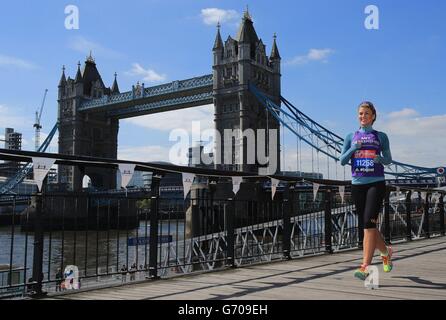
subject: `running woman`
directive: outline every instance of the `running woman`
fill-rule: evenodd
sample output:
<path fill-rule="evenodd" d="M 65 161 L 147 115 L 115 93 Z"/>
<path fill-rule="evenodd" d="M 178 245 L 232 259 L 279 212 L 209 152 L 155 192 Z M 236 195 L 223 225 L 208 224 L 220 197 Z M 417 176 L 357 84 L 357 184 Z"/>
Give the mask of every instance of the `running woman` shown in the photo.
<path fill-rule="evenodd" d="M 389 165 L 392 161 L 389 143 L 389 139 L 385 133 L 374 130 L 372 126 L 376 119 L 377 115 L 375 107 L 371 102 L 365 101 L 360 104 L 358 108 L 358 117 L 360 125 L 359 130 L 346 136 L 340 158 L 341 165 L 345 166 L 351 159 L 352 177 L 352 195 L 358 216 L 360 228 L 364 228 L 363 251 L 363 261 L 361 266 L 355 271 L 354 276 L 364 281 L 369 276 L 368 267 L 371 263 L 376 248 L 380 251 L 383 264 L 384 273 L 392 271 L 392 247 L 386 245 L 381 234 L 377 228 L 377 221 L 379 213 L 381 209 L 386 190 L 384 171 L 384 165 Z"/>

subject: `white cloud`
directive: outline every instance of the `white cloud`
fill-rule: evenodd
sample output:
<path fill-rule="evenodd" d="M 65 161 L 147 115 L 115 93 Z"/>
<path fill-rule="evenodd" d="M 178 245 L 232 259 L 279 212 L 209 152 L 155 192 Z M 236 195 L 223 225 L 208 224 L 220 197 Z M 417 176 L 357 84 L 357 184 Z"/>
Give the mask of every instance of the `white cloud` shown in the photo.
<path fill-rule="evenodd" d="M 157 143 L 164 143 L 166 146 L 136 147 L 126 147 L 120 148 L 119 153 L 121 159 L 138 159 L 142 161 L 165 161 L 180 165 L 187 165 L 187 149 L 201 139 L 207 153 L 209 145 L 213 145 L 213 131 L 207 131 L 214 128 L 214 105 L 200 106 L 202 107 L 191 108 L 132 118 L 121 120 L 150 130 L 161 132 L 160 135 L 166 137 Z M 200 131 L 192 133 L 192 129 Z M 181 136 L 176 135 L 182 132 Z M 199 129 L 197 126 L 199 121 Z"/>
<path fill-rule="evenodd" d="M 446 166 L 446 143 L 444 139 L 446 136 L 446 114 L 423 117 L 416 110 L 407 108 L 399 111 L 393 112 L 383 118 L 383 120 L 377 124 L 376 128 L 385 132 L 389 137 L 391 148 L 393 158 L 397 161 L 413 165 L 424 167 Z"/>
<path fill-rule="evenodd" d="M 219 22 L 221 23 L 219 24 L 228 23 L 232 23 L 240 19 L 240 15 L 237 11 L 233 10 L 227 10 L 216 8 L 206 8 L 201 10 L 201 14 L 200 15 L 203 21 L 206 25 L 211 25 L 215 26 Z"/>
<path fill-rule="evenodd" d="M 13 67 L 21 69 L 26 69 L 30 70 L 38 68 L 34 63 L 18 58 L 4 55 L 0 54 L 0 67 Z"/>
<path fill-rule="evenodd" d="M 76 36 L 69 39 L 68 47 L 74 50 L 84 54 L 87 56 L 92 52 L 92 57 L 99 56 L 115 59 L 123 55 L 111 49 L 105 47 L 100 44 L 87 39 L 82 36 Z"/>
<path fill-rule="evenodd" d="M 191 133 L 192 129 L 192 123 L 198 121 L 200 122 L 200 129 L 203 130 L 214 128 L 214 105 L 207 105 L 205 106 L 172 111 L 126 119 L 122 120 L 133 124 L 150 129 L 165 131 L 170 131 L 176 129 L 183 129 Z"/>
<path fill-rule="evenodd" d="M 19 112 L 15 113 L 13 109 L 4 105 L 0 105 L 0 128 L 3 127 L 9 127 L 14 128 L 19 132 L 24 128 L 26 128 L 32 126 L 32 122 L 31 118 L 20 116 L 17 114 L 22 114 L 24 113 L 19 110 L 14 110 Z"/>
<path fill-rule="evenodd" d="M 14 131 L 22 133 L 22 150 L 28 150 L 35 151 L 35 129 L 33 128 L 34 120 L 34 113 L 30 113 L 23 110 L 23 108 L 12 107 L 0 104 L 0 133 L 4 133 L 5 128 L 14 128 Z M 58 133 L 56 132 L 47 151 L 54 153 L 58 151 Z M 45 131 L 52 128 L 44 127 L 44 131 L 40 132 L 40 143 L 42 143 L 48 135 Z M 5 145 L 1 141 L 0 146 L 2 147 Z M 4 139 L 3 135 L 0 139 Z"/>
<path fill-rule="evenodd" d="M 151 69 L 145 69 L 138 63 L 133 63 L 132 65 L 132 69 L 124 73 L 127 75 L 132 76 L 136 76 L 141 77 L 143 81 L 150 82 L 158 82 L 165 81 L 167 77 L 166 76 L 165 74 L 159 74 L 153 70 Z"/>
<path fill-rule="evenodd" d="M 301 65 L 306 64 L 313 61 L 320 61 L 324 63 L 328 63 L 328 57 L 334 53 L 335 51 L 332 49 L 327 48 L 325 49 L 310 49 L 307 54 L 294 57 L 285 63 L 287 65 Z"/>
<path fill-rule="evenodd" d="M 416 110 L 409 108 L 405 108 L 401 110 L 389 113 L 387 116 L 392 119 L 396 119 L 412 117 L 418 116 L 419 114 Z"/>

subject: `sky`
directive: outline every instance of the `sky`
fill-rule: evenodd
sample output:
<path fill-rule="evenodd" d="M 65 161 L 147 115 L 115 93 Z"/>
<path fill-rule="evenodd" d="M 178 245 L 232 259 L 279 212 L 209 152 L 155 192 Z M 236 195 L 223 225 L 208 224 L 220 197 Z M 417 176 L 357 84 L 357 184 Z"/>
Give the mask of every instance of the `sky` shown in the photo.
<path fill-rule="evenodd" d="M 6 127 L 12 127 L 24 135 L 24 150 L 34 149 L 33 127 L 35 111 L 40 108 L 45 88 L 48 92 L 42 117 L 43 138 L 57 120 L 57 87 L 64 64 L 68 75 L 74 78 L 78 61 L 84 62 L 91 49 L 105 84 L 111 86 L 116 71 L 121 92 L 130 90 L 137 81 L 144 82 L 146 87 L 212 73 L 212 48 L 216 33 L 216 23 L 220 21 L 223 40 L 235 36 L 247 5 L 257 33 L 266 45 L 267 55 L 271 50 L 273 34 L 277 33 L 277 42 L 282 60 L 282 95 L 310 117 L 342 137 L 358 128 L 356 107 L 363 100 L 373 101 L 379 114 L 374 128 L 388 134 L 394 160 L 420 166 L 434 167 L 446 165 L 446 103 L 446 22 L 446 3 L 442 0 L 368 0 L 332 0 L 268 1 L 142 0 L 114 1 L 16 1 L 3 2 L 0 14 L 0 130 L 0 140 Z M 213 124 L 213 105 L 134 118 L 120 121 L 118 158 L 123 159 L 149 161 L 168 160 L 169 151 L 175 142 L 169 140 L 171 131 L 180 127 L 191 132 L 191 121 L 200 121 L 202 128 L 211 128 Z M 285 169 L 315 170 L 316 160 L 305 146 L 300 151 L 301 164 L 296 161 L 296 139 L 286 132 L 284 139 Z M 367 29 L 364 24 L 369 15 L 364 9 L 373 4 L 379 11 L 379 29 Z M 64 13 L 69 5 L 77 6 L 79 13 L 79 29 L 66 29 L 66 21 L 71 12 Z M 57 138 L 48 151 L 57 153 Z M 326 168 L 321 158 L 319 165 Z"/>

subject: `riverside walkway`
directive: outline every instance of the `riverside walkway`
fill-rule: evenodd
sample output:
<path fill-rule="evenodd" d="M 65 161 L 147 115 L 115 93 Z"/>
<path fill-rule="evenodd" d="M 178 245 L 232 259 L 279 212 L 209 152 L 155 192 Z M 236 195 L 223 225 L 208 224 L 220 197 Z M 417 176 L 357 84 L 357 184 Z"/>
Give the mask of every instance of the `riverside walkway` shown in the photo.
<path fill-rule="evenodd" d="M 374 263 L 379 269 L 379 287 L 373 290 L 365 288 L 364 283 L 353 277 L 353 271 L 361 262 L 361 251 L 357 249 L 343 251 L 330 255 L 326 254 L 260 264 L 226 270 L 192 274 L 154 281 L 150 280 L 130 283 L 117 286 L 98 289 L 73 291 L 50 295 L 45 299 L 92 300 L 149 300 L 153 299 L 176 300 L 201 300 L 248 299 L 257 300 L 329 299 L 344 300 L 396 299 L 423 299 L 446 300 L 446 236 L 408 242 L 394 243 L 394 270 L 390 273 L 383 273 L 379 257 L 375 256 Z"/>

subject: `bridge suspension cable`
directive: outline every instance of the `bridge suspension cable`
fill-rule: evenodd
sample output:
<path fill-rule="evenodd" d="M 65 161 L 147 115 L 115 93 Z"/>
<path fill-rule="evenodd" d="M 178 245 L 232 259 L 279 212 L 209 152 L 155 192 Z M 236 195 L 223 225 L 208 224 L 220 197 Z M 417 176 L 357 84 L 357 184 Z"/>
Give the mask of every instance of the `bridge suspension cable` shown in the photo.
<path fill-rule="evenodd" d="M 338 164 L 344 140 L 338 135 L 318 123 L 303 113 L 285 98 L 281 96 L 282 107 L 278 105 L 268 96 L 262 92 L 254 85 L 250 83 L 249 89 L 271 115 L 300 140 L 302 140 L 312 148 L 312 167 L 314 167 L 314 151 L 318 154 L 325 154 L 327 158 L 333 160 Z M 385 166 L 385 173 L 398 178 L 410 179 L 431 178 L 438 176 L 437 168 L 427 168 L 404 163 L 397 161 L 393 161 L 392 164 Z M 296 128 L 302 128 L 304 133 Z M 344 168 L 344 181 L 345 179 L 345 166 Z M 317 165 L 319 172 L 319 163 Z M 302 147 L 300 152 L 302 155 Z"/>

